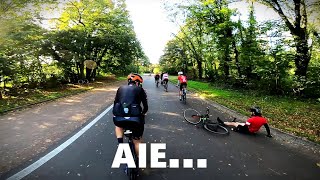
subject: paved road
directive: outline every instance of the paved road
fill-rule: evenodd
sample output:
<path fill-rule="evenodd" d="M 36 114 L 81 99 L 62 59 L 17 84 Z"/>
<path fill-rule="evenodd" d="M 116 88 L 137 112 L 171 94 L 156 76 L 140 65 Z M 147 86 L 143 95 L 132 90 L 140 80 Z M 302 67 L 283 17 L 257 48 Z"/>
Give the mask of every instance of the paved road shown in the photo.
<path fill-rule="evenodd" d="M 177 88 L 172 85 L 169 86 L 169 92 L 164 92 L 162 87 L 156 88 L 151 77 L 146 76 L 144 86 L 148 94 L 150 109 L 147 116 L 144 137 L 144 141 L 149 144 L 157 142 L 166 143 L 166 159 L 160 160 L 168 162 L 172 159 L 194 159 L 194 165 L 196 165 L 196 159 L 207 159 L 207 168 L 202 169 L 194 168 L 184 169 L 180 161 L 180 168 L 176 169 L 165 168 L 161 169 L 155 169 L 147 168 L 143 170 L 139 179 L 146 180 L 155 180 L 162 179 L 166 180 L 177 179 L 191 180 L 198 179 L 295 179 L 320 179 L 320 168 L 316 165 L 320 158 L 299 153 L 299 151 L 290 149 L 276 142 L 272 139 L 266 138 L 263 133 L 256 136 L 249 136 L 243 135 L 233 132 L 228 136 L 222 136 L 211 134 L 206 131 L 199 126 L 193 126 L 184 121 L 183 114 L 183 110 L 191 107 L 200 110 L 209 105 L 198 99 L 189 97 L 187 106 L 178 101 Z M 116 150 L 117 143 L 115 138 L 111 112 L 108 112 L 105 116 L 69 146 L 50 160 L 27 176 L 23 179 L 95 179 L 121 180 L 127 178 L 121 169 L 112 169 L 111 166 Z M 232 118 L 215 110 L 211 106 L 211 113 L 213 118 L 220 117 L 231 120 Z M 3 177 L 9 177 L 28 165 L 24 165 L 12 172 Z"/>

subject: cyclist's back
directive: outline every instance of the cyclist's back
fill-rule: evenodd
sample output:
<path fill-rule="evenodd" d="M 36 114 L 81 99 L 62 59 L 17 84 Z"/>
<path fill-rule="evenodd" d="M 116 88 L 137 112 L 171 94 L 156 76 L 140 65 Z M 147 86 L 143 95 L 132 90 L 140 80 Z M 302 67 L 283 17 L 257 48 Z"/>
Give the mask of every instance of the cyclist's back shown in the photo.
<path fill-rule="evenodd" d="M 124 85 L 119 88 L 117 92 L 114 104 L 114 108 L 113 112 L 115 116 L 124 117 L 138 117 L 145 113 L 148 110 L 148 106 L 146 100 L 146 95 L 143 88 L 133 85 Z M 141 103 L 142 102 L 144 107 L 142 112 Z"/>
<path fill-rule="evenodd" d="M 168 73 L 164 73 L 163 76 L 163 80 L 166 80 L 167 79 L 168 81 L 169 77 Z"/>
<path fill-rule="evenodd" d="M 114 116 L 113 120 L 116 127 L 116 135 L 119 142 L 122 142 L 123 132 L 122 128 L 133 130 L 133 135 L 135 139 L 139 139 L 142 137 L 144 129 L 144 116 L 148 109 L 147 96 L 144 90 L 140 85 L 143 81 L 142 77 L 137 74 L 130 74 L 128 77 L 128 85 L 120 86 L 117 92 L 114 103 L 113 112 Z M 142 111 L 141 102 L 143 105 L 143 109 Z"/>

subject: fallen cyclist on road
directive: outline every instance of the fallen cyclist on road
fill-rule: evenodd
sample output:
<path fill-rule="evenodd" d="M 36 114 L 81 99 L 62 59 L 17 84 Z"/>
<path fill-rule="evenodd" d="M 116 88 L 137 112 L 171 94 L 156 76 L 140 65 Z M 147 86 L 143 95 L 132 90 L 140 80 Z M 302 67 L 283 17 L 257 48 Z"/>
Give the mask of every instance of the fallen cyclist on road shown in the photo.
<path fill-rule="evenodd" d="M 268 125 L 267 120 L 263 117 L 262 116 L 261 110 L 259 107 L 253 106 L 255 107 L 250 108 L 251 116 L 245 123 L 235 122 L 235 120 L 231 122 L 226 122 L 222 121 L 218 116 L 217 121 L 222 125 L 224 125 L 229 126 L 234 128 L 234 131 L 247 134 L 254 134 L 257 132 L 258 132 L 262 125 L 264 126 L 267 132 L 267 134 L 266 136 L 271 138 L 272 136 L 270 132 L 270 129 Z"/>
<path fill-rule="evenodd" d="M 137 155 L 139 159 L 139 145 L 142 141 L 142 136 L 144 131 L 145 115 L 147 113 L 148 109 L 147 96 L 145 91 L 140 85 L 143 81 L 142 77 L 138 74 L 130 74 L 128 77 L 128 85 L 124 85 L 118 88 L 115 99 L 114 103 L 113 112 L 114 118 L 113 116 L 113 121 L 115 125 L 115 132 L 118 142 L 119 143 L 123 143 L 123 137 L 124 129 L 130 130 L 132 131 L 133 141 L 135 148 L 136 155 Z M 142 110 L 141 103 L 144 105 Z"/>

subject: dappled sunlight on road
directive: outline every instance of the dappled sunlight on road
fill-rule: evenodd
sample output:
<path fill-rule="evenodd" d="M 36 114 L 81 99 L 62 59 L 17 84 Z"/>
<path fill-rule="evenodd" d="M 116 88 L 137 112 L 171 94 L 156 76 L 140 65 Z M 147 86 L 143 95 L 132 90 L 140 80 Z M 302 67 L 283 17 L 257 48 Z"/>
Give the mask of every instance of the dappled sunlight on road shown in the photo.
<path fill-rule="evenodd" d="M 155 129 L 163 131 L 171 132 L 174 133 L 176 131 L 184 131 L 184 129 L 182 128 L 178 128 L 170 126 L 169 127 L 167 126 L 165 127 L 157 125 L 151 124 L 147 124 L 146 123 L 145 128 L 150 129 Z"/>
<path fill-rule="evenodd" d="M 71 103 L 72 102 L 73 103 L 80 102 L 80 100 L 78 99 L 68 99 L 64 101 Z"/>
<path fill-rule="evenodd" d="M 79 113 L 81 114 L 78 114 L 71 116 L 71 120 L 74 121 L 79 121 L 83 120 L 84 116 L 85 117 L 87 116 L 83 113 Z"/>
<path fill-rule="evenodd" d="M 96 88 L 90 91 L 94 91 L 98 92 L 96 91 L 103 92 L 108 92 L 117 91 L 117 88 L 112 88 L 108 89 L 102 88 Z"/>
<path fill-rule="evenodd" d="M 183 117 L 181 115 L 176 113 L 170 112 L 159 112 L 166 115 L 174 116 Z"/>

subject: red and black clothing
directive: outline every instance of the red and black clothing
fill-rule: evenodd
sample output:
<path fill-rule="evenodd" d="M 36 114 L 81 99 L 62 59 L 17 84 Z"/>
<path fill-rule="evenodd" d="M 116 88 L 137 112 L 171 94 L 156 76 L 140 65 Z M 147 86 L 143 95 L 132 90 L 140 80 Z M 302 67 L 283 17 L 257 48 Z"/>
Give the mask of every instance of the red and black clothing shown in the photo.
<path fill-rule="evenodd" d="M 187 87 L 187 77 L 183 75 L 179 75 L 181 76 L 178 76 L 178 78 L 180 85 L 180 90 L 181 92 L 183 87 Z"/>
<path fill-rule="evenodd" d="M 262 127 L 260 126 L 264 126 L 266 128 L 268 135 L 270 134 L 270 130 L 266 119 L 264 117 L 258 116 L 253 116 L 247 120 L 244 126 L 238 125 L 236 129 L 238 131 L 244 133 L 253 134 L 257 132 Z"/>

